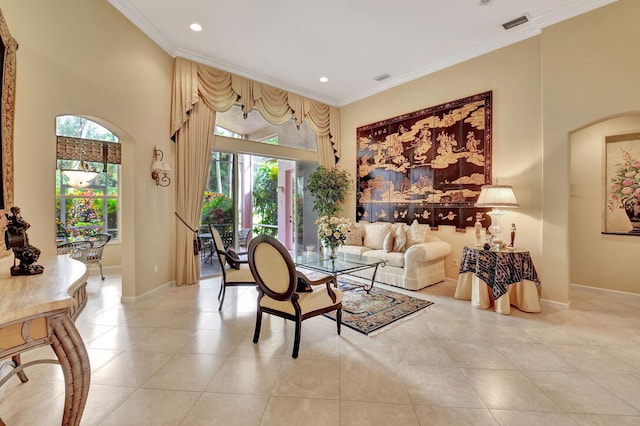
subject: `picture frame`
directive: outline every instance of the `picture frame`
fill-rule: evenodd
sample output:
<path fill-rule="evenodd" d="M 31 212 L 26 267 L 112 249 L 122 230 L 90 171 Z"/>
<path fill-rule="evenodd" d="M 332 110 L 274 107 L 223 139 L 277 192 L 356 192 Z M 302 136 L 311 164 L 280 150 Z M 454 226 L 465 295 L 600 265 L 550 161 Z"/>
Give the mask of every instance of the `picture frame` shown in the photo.
<path fill-rule="evenodd" d="M 0 68 L 1 75 L 0 94 L 0 212 L 0 229 L 5 230 L 7 222 L 6 214 L 14 202 L 14 165 L 13 158 L 15 103 L 16 75 L 16 60 L 18 45 L 17 41 L 12 37 L 10 33 L 1 10 L 0 11 L 0 58 L 2 62 Z M 5 245 L 0 244 L 0 257 L 7 256 L 12 252 L 6 249 Z"/>
<path fill-rule="evenodd" d="M 610 234 L 640 236 L 640 132 L 624 133 L 605 137 L 604 147 L 605 167 L 603 187 L 604 198 L 603 234 Z"/>

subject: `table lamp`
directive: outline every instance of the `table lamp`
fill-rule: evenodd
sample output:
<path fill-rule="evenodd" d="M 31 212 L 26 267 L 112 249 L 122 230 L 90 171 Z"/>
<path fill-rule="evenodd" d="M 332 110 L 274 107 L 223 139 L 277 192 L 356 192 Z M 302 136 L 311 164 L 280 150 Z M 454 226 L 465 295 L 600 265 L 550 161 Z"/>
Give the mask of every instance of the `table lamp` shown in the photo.
<path fill-rule="evenodd" d="M 518 208 L 519 206 L 512 188 L 510 185 L 485 185 L 481 187 L 481 192 L 475 204 L 475 207 L 493 208 L 487 214 L 492 218 L 491 225 L 488 229 L 491 234 L 488 242 L 495 247 L 496 245 L 499 247 L 501 243 L 500 234 L 502 230 L 500 223 L 501 217 L 504 214 L 501 208 Z"/>

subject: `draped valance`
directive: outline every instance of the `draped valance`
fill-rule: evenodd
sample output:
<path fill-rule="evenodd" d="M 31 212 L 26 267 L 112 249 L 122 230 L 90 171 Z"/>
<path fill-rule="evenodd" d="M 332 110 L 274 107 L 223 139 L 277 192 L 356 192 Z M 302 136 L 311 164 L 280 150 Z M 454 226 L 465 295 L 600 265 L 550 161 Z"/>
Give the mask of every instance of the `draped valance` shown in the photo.
<path fill-rule="evenodd" d="M 240 105 L 245 116 L 255 108 L 272 125 L 282 125 L 293 117 L 298 128 L 304 121 L 317 136 L 319 163 L 325 166 L 334 166 L 340 156 L 339 133 L 339 110 L 326 104 L 208 66 L 177 57 L 175 61 L 171 113 L 171 136 L 175 141 L 175 135 L 188 120 L 194 105 L 200 101 L 213 111 L 222 112 L 229 110 L 235 103 Z"/>

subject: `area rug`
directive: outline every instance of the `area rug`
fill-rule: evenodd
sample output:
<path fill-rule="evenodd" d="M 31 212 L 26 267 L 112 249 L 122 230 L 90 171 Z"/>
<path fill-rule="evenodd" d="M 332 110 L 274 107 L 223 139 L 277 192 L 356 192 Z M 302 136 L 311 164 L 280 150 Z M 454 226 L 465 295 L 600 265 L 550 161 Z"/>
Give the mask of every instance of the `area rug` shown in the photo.
<path fill-rule="evenodd" d="M 368 294 L 361 286 L 363 285 L 347 279 L 341 278 L 339 282 L 339 288 L 343 291 L 342 312 L 342 324 L 345 326 L 367 335 L 399 320 L 407 317 L 433 304 L 432 302 L 374 286 Z M 335 311 L 324 315 L 335 321 Z"/>

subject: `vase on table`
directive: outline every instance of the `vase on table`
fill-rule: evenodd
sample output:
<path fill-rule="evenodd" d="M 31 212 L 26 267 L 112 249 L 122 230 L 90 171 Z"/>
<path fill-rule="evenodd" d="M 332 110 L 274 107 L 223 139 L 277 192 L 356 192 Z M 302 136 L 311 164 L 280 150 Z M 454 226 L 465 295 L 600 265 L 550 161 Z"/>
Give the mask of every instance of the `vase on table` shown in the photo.
<path fill-rule="evenodd" d="M 329 258 L 331 259 L 335 259 L 337 258 L 337 254 L 336 251 L 337 247 L 332 246 L 330 247 L 329 248 Z"/>
<path fill-rule="evenodd" d="M 632 229 L 629 233 L 634 234 L 640 234 L 640 201 L 636 198 L 631 198 L 624 201 L 623 204 L 624 209 L 631 223 Z"/>

